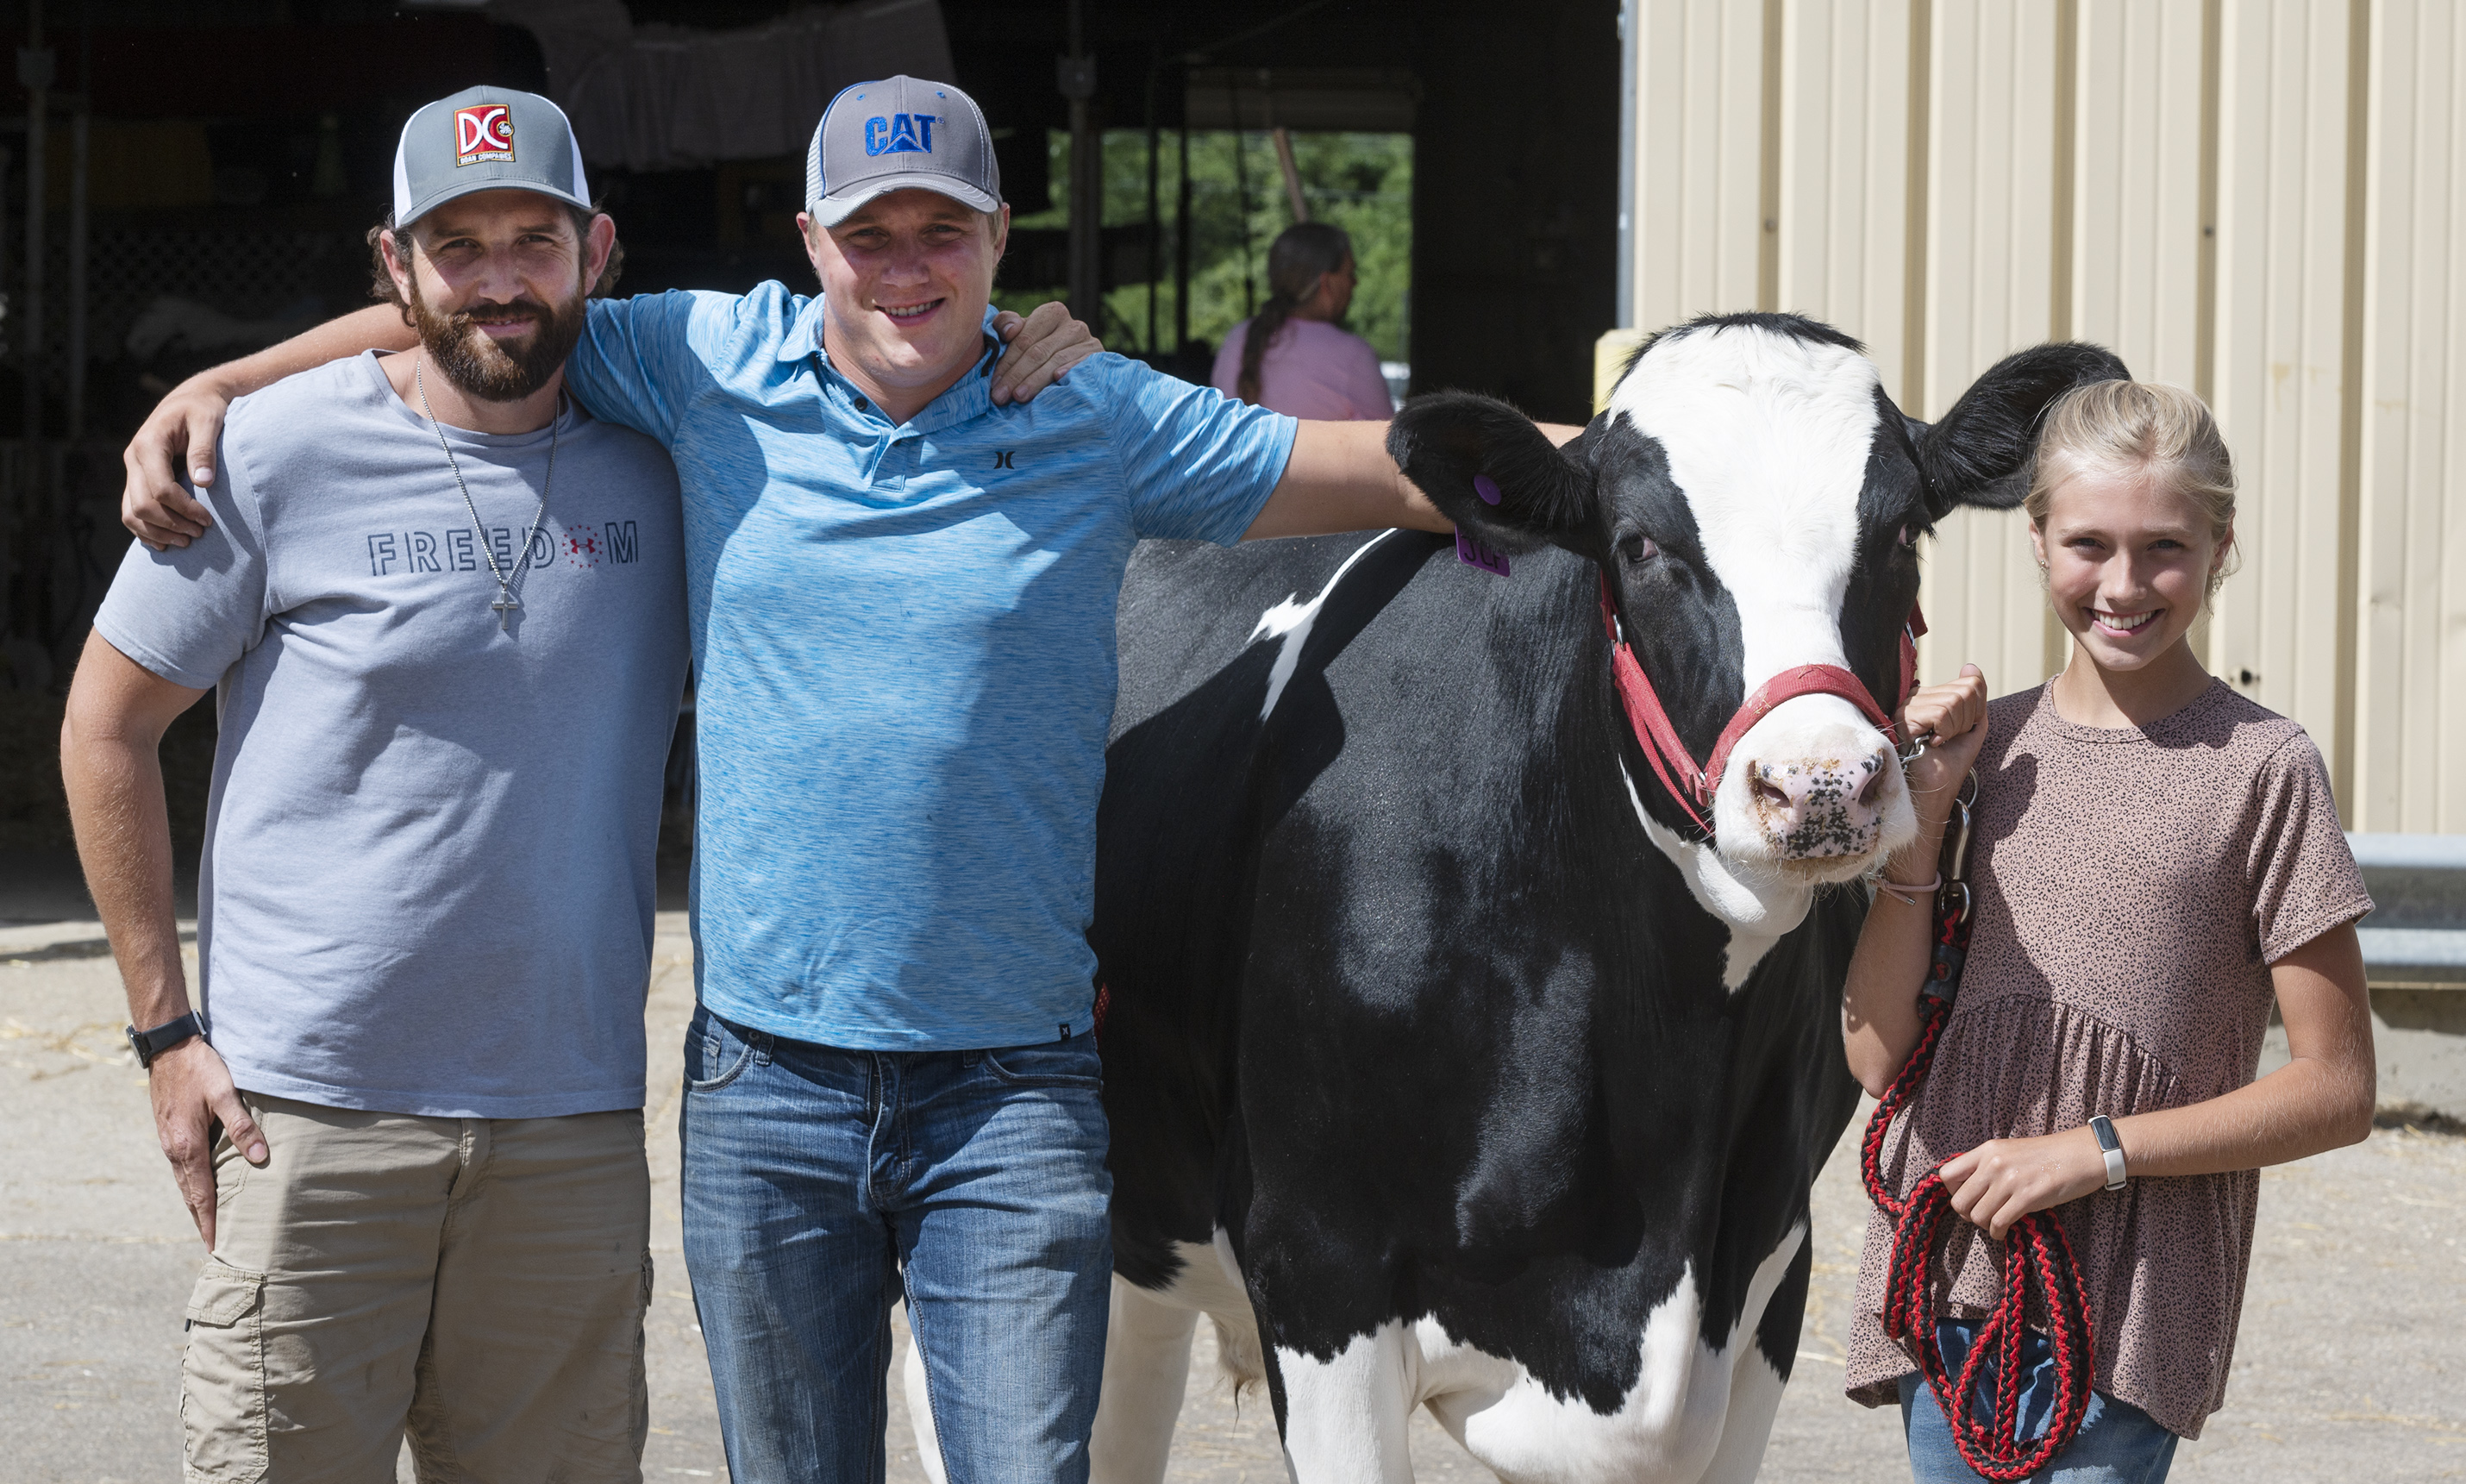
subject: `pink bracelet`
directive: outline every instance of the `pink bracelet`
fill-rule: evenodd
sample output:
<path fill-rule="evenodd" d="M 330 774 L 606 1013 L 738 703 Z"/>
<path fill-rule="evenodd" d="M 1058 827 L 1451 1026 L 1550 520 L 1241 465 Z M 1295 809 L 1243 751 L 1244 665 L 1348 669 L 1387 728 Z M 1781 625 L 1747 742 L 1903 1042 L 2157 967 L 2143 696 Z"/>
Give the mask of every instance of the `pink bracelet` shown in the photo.
<path fill-rule="evenodd" d="M 1932 897 L 1942 887 L 1942 878 L 1939 871 L 1929 883 L 1918 885 L 1896 883 L 1879 876 L 1876 889 L 1913 907 L 1925 905 L 1923 899 Z"/>

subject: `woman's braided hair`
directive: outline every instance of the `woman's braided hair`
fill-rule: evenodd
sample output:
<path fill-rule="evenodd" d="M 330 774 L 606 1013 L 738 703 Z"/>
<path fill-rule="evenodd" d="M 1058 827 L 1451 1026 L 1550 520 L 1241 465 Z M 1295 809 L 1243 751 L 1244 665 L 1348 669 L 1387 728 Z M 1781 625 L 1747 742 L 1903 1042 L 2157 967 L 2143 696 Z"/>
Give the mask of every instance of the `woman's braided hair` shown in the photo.
<path fill-rule="evenodd" d="M 1269 298 L 1248 325 L 1236 391 L 1242 400 L 1256 404 L 1261 398 L 1261 369 L 1266 349 L 1326 275 L 1337 272 L 1354 255 L 1348 233 L 1331 224 L 1311 222 L 1292 225 L 1280 234 L 1268 251 Z"/>

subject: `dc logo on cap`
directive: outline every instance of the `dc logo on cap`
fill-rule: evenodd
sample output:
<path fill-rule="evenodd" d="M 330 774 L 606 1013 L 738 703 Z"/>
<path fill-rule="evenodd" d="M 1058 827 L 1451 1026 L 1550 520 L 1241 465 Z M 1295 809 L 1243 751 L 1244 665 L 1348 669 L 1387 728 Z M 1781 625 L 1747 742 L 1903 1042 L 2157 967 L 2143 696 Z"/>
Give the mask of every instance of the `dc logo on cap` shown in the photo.
<path fill-rule="evenodd" d="M 497 103 L 460 107 L 455 112 L 458 167 L 492 161 L 514 162 L 513 128 L 509 105 Z"/>
<path fill-rule="evenodd" d="M 932 152 L 931 128 L 941 119 L 931 115 L 898 113 L 887 117 L 878 116 L 867 119 L 864 127 L 865 151 L 869 157 L 897 152 Z"/>

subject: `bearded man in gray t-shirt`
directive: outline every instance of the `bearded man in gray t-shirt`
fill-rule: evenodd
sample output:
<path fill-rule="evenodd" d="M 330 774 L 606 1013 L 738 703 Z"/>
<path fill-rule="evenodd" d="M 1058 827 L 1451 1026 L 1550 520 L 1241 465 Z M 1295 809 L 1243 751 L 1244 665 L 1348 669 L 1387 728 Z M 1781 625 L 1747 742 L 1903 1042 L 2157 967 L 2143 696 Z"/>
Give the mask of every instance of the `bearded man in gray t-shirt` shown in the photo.
<path fill-rule="evenodd" d="M 164 1148 L 210 1253 L 191 1301 L 182 1406 L 191 1477 L 388 1478 L 406 1429 L 426 1476 L 636 1481 L 647 1420 L 640 1328 L 650 1291 L 643 1031 L 661 776 L 687 668 L 677 476 L 660 446 L 567 400 L 561 371 L 592 294 L 614 281 L 615 226 L 594 211 L 565 116 L 538 96 L 482 87 L 415 112 L 398 144 L 394 215 L 373 238 L 385 290 L 420 335 L 415 351 L 327 363 L 235 402 L 195 495 L 213 513 L 177 551 L 131 549 L 96 621 L 71 696 L 62 760 L 89 884 L 119 957 Z M 220 725 L 200 890 L 201 1013 L 191 1011 L 170 904 L 170 844 L 156 750 L 165 726 L 213 686 Z"/>
<path fill-rule="evenodd" d="M 594 212 L 562 113 L 531 95 L 479 88 L 419 110 L 405 127 L 381 263 L 422 348 L 335 362 L 239 401 L 222 433 L 211 529 L 177 552 L 132 547 L 98 617 L 70 697 L 62 758 L 84 866 L 124 978 L 164 1144 L 210 1254 L 191 1301 L 182 1411 L 190 1476 L 388 1477 L 407 1428 L 426 1476 L 637 1479 L 646 1413 L 639 1333 L 649 1287 L 643 1030 L 661 775 L 687 668 L 677 481 L 651 440 L 590 417 L 563 395 L 561 366 L 614 254 L 614 224 Z M 200 1014 L 191 1015 L 169 900 L 169 848 L 155 745 L 170 719 L 217 686 L 218 740 L 199 889 Z"/>

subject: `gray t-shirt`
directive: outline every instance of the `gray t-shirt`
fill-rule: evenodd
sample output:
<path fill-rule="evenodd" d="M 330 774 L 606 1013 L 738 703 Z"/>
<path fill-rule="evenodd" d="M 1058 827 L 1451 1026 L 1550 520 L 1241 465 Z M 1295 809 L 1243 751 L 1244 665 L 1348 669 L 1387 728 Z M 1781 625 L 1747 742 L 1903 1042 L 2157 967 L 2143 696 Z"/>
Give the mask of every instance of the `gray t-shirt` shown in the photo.
<path fill-rule="evenodd" d="M 244 1090 L 336 1107 L 456 1118 L 549 1116 L 640 1107 L 644 1099 L 643 1001 L 648 978 L 661 785 L 687 664 L 678 482 L 667 455 L 652 440 L 571 409 L 558 419 L 552 485 L 538 540 L 521 551 L 547 469 L 551 432 L 502 437 L 446 429 L 500 566 L 520 573 L 521 612 L 501 634 L 479 532 L 428 422 L 395 394 L 372 353 L 301 374 L 232 404 L 209 503 L 216 524 L 184 551 L 156 552 L 133 543 L 95 622 L 103 639 L 146 669 L 184 686 L 216 686 L 220 723 L 200 891 L 201 989 L 213 1042 Z"/>

